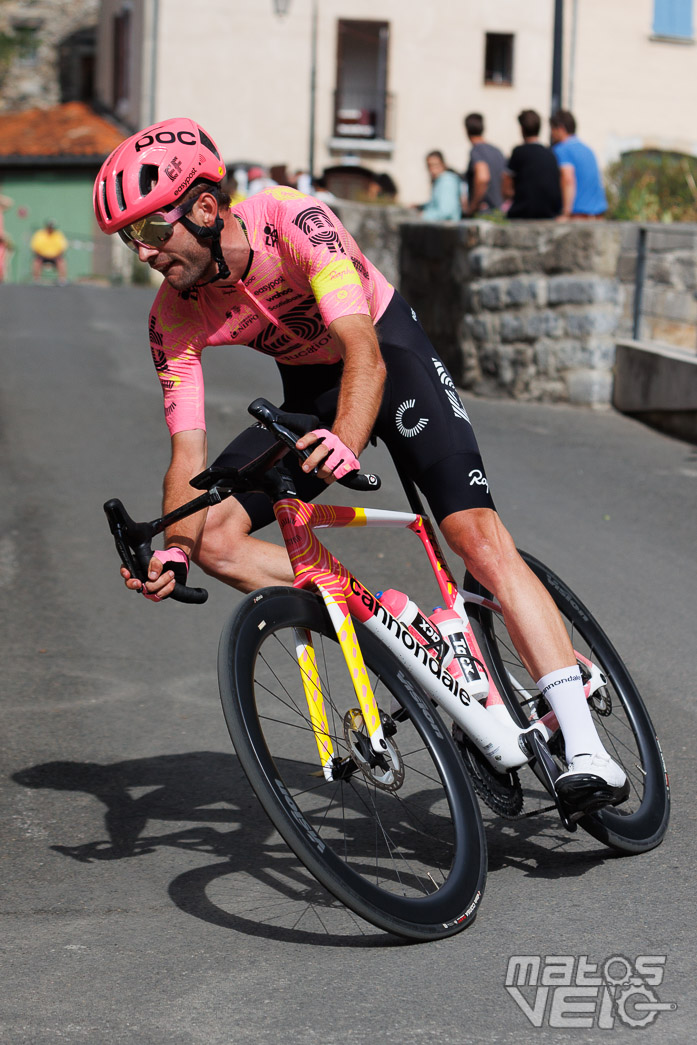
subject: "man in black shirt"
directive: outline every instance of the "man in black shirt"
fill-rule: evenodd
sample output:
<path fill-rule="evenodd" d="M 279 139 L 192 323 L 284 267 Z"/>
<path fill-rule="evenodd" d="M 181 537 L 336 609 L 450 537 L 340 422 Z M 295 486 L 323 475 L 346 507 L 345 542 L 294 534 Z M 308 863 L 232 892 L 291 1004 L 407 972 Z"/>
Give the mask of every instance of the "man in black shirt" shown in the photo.
<path fill-rule="evenodd" d="M 503 196 L 513 200 L 507 214 L 508 218 L 547 219 L 555 218 L 561 213 L 562 205 L 559 168 L 554 152 L 539 141 L 541 122 L 539 115 L 533 110 L 524 110 L 518 117 L 525 143 L 514 148 L 502 177 Z"/>

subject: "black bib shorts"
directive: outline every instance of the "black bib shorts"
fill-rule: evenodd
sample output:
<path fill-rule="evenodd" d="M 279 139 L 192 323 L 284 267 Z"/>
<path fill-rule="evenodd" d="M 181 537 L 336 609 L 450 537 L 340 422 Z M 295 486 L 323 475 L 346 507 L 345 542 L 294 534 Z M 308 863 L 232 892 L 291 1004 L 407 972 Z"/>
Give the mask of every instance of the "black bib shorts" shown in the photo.
<path fill-rule="evenodd" d="M 396 292 L 382 317 L 375 326 L 387 372 L 383 398 L 373 433 L 385 443 L 396 465 L 416 483 L 429 504 L 431 514 L 437 524 L 454 512 L 475 508 L 495 508 L 472 426 L 447 369 L 437 355 L 410 305 Z M 284 389 L 283 409 L 318 416 L 323 427 L 330 430 L 335 416 L 343 364 L 290 366 L 278 363 Z M 254 424 L 235 438 L 217 458 L 215 464 L 238 467 L 262 453 L 274 439 L 263 426 Z M 303 473 L 298 459 L 289 454 L 283 462 L 294 477 L 299 498 L 310 502 L 328 488 L 324 481 Z M 272 505 L 264 494 L 240 494 L 239 499 L 252 520 L 252 532 L 274 520 Z"/>

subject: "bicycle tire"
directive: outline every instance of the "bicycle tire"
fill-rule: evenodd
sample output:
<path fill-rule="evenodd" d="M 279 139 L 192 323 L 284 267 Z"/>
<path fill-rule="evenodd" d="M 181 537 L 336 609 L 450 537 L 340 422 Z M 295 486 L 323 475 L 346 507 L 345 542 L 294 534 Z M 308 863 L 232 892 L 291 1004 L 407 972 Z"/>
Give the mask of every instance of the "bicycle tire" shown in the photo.
<path fill-rule="evenodd" d="M 434 707 L 417 684 L 378 639 L 359 624 L 355 627 L 381 712 L 399 711 L 393 742 L 404 763 L 404 783 L 393 793 L 380 789 L 358 768 L 345 779 L 326 781 L 321 773 L 315 736 L 311 728 L 296 649 L 294 628 L 312 633 L 334 751 L 348 757 L 349 747 L 340 722 L 348 709 L 358 704 L 351 680 L 323 601 L 315 594 L 273 586 L 247 596 L 231 616 L 221 634 L 218 665 L 221 700 L 232 742 L 249 782 L 278 832 L 316 879 L 348 908 L 383 930 L 414 940 L 433 940 L 455 934 L 473 923 L 483 893 L 486 873 L 486 840 L 478 805 L 461 760 Z"/>
<path fill-rule="evenodd" d="M 579 826 L 600 841 L 617 850 L 627 853 L 642 853 L 660 844 L 667 829 L 670 813 L 670 789 L 664 760 L 656 732 L 645 705 L 629 672 L 610 640 L 588 609 L 558 575 L 533 556 L 521 551 L 521 555 L 552 597 L 567 627 L 574 648 L 600 667 L 609 681 L 602 695 L 589 701 L 594 721 L 606 750 L 622 765 L 630 780 L 631 791 L 629 799 L 619 807 L 608 807 L 583 817 L 578 822 Z M 526 727 L 537 717 L 549 710 L 520 661 L 500 614 L 473 605 L 467 609 L 479 626 L 483 653 L 493 671 L 502 696 L 516 720 Z M 470 574 L 466 574 L 464 589 L 489 596 Z M 510 678 L 517 680 L 521 688 L 514 686 Z M 562 754 L 558 761 L 566 768 Z"/>

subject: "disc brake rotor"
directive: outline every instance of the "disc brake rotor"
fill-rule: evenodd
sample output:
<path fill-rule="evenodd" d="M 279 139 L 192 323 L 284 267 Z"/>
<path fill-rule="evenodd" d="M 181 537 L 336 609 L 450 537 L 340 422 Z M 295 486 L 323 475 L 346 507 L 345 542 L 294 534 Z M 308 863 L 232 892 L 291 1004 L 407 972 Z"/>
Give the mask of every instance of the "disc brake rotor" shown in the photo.
<path fill-rule="evenodd" d="M 357 707 L 346 712 L 343 722 L 345 739 L 348 746 L 350 755 L 357 767 L 375 787 L 390 792 L 398 791 L 404 781 L 404 763 L 396 743 L 391 739 L 386 739 L 386 750 L 378 755 L 372 748 L 362 712 Z"/>

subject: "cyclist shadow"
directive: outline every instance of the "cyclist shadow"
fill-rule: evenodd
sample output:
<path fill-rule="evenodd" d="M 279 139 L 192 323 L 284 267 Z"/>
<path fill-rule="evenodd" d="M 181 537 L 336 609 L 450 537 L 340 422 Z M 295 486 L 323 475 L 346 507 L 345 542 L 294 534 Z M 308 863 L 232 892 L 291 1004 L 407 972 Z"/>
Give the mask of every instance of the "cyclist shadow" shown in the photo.
<path fill-rule="evenodd" d="M 620 858 L 622 854 L 607 848 L 580 828 L 573 833 L 565 830 L 555 810 L 543 812 L 539 815 L 512 819 L 499 818 L 483 810 L 487 841 L 489 873 L 509 868 L 523 871 L 526 877 L 552 880 L 579 877 L 594 869 L 603 862 Z M 541 792 L 529 801 L 526 796 L 526 808 L 548 807 L 549 797 L 545 792 Z"/>
<path fill-rule="evenodd" d="M 13 774 L 14 782 L 28 788 L 90 793 L 105 805 L 104 824 L 107 836 L 79 845 L 51 845 L 52 850 L 82 863 L 140 858 L 165 847 L 215 857 L 215 862 L 187 870 L 173 879 L 168 888 L 171 899 L 184 912 L 216 926 L 284 942 L 319 943 L 332 946 L 391 946 L 404 942 L 372 928 L 328 894 L 304 868 L 272 828 L 250 788 L 235 756 L 217 752 L 198 752 L 130 760 L 111 764 L 56 761 L 30 767 Z M 195 825 L 156 833 L 147 830 L 152 821 L 181 824 L 191 822 Z M 229 905 L 209 897 L 208 890 L 231 898 Z"/>

